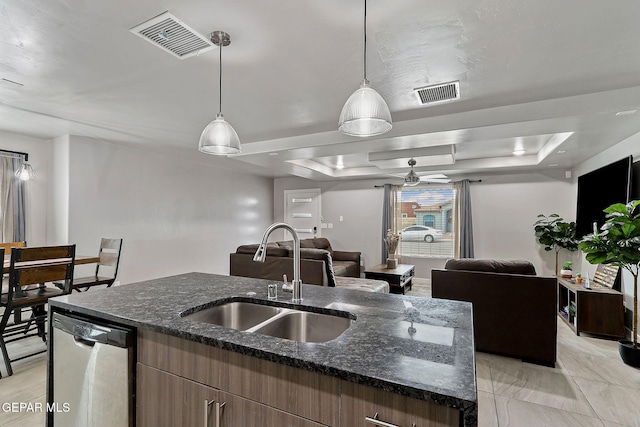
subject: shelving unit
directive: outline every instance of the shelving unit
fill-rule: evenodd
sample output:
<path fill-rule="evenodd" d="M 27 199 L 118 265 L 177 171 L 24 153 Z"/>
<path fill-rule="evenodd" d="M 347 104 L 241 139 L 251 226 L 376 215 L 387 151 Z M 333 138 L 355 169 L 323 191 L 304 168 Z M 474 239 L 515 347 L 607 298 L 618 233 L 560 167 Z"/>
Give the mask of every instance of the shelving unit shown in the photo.
<path fill-rule="evenodd" d="M 558 314 L 578 336 L 582 332 L 591 334 L 619 338 L 624 338 L 624 325 L 623 320 L 624 310 L 622 293 L 606 287 L 595 284 L 590 289 L 586 289 L 582 284 L 578 285 L 573 279 L 558 278 Z"/>

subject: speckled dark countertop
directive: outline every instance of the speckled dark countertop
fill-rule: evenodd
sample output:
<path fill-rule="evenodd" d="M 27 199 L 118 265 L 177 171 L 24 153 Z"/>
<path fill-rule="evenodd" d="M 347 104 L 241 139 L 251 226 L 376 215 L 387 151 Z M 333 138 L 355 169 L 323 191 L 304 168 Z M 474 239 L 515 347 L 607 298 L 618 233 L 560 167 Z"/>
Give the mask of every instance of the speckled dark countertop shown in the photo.
<path fill-rule="evenodd" d="M 303 306 L 321 307 L 350 312 L 357 317 L 352 326 L 336 339 L 325 343 L 301 343 L 254 333 L 238 331 L 182 318 L 179 314 L 198 306 L 209 305 L 216 300 L 247 296 L 247 292 L 256 292 L 255 298 L 266 300 L 267 286 L 272 281 L 198 273 L 191 273 L 105 289 L 95 289 L 91 291 L 50 299 L 52 307 L 101 318 L 139 328 L 152 330 L 335 377 L 460 409 L 464 414 L 464 425 L 477 426 L 477 401 L 471 303 L 303 285 Z M 416 331 L 411 334 L 405 311 L 408 303 L 419 311 L 419 316 L 413 325 Z M 288 303 L 292 293 L 285 293 L 278 289 L 278 301 Z"/>

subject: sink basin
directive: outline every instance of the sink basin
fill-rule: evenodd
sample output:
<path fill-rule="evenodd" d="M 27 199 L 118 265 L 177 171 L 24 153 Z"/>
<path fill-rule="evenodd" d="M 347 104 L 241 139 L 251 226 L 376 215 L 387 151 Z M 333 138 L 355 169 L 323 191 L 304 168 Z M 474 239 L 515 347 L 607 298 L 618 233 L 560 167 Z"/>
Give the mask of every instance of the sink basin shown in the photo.
<path fill-rule="evenodd" d="M 349 328 L 353 321 L 349 318 L 304 311 L 291 310 L 290 312 L 285 312 L 260 326 L 255 328 L 254 332 L 280 338 L 303 342 L 324 342 L 332 340 L 336 338 Z"/>
<path fill-rule="evenodd" d="M 282 308 L 246 302 L 230 302 L 223 304 L 210 307 L 185 316 L 184 318 L 200 322 L 214 324 L 225 327 L 238 330 L 246 330 L 263 322 L 271 318 L 281 312 Z"/>
<path fill-rule="evenodd" d="M 267 305 L 244 301 L 232 301 L 203 309 L 183 316 L 186 319 L 200 322 L 213 324 L 237 330 L 257 333 L 295 341 L 316 343 L 329 341 L 335 339 L 348 329 L 356 317 L 348 312 L 343 312 L 344 316 L 329 314 L 325 314 L 277 306 Z"/>

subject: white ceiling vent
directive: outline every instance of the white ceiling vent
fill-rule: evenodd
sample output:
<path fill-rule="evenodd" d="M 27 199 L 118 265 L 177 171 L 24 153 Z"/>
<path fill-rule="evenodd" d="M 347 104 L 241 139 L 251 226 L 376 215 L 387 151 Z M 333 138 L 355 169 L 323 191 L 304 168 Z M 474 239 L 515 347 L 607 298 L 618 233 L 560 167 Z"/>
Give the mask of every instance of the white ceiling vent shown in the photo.
<path fill-rule="evenodd" d="M 214 48 L 215 46 L 209 39 L 201 35 L 167 11 L 130 29 L 131 32 L 143 38 L 153 44 L 181 59 L 187 58 Z"/>
<path fill-rule="evenodd" d="M 413 89 L 416 96 L 421 105 L 427 105 L 456 100 L 460 98 L 459 85 L 459 81 L 450 82 Z"/>

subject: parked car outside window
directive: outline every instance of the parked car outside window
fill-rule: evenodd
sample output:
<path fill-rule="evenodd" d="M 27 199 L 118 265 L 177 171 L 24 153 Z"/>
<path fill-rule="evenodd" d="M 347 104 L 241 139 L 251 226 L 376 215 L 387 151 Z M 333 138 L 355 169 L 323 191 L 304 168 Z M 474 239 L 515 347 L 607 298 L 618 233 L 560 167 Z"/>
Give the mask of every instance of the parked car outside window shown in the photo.
<path fill-rule="evenodd" d="M 404 241 L 423 241 L 429 243 L 443 239 L 443 231 L 427 226 L 415 225 L 416 226 L 411 226 L 404 229 L 400 232 L 401 238 Z"/>

